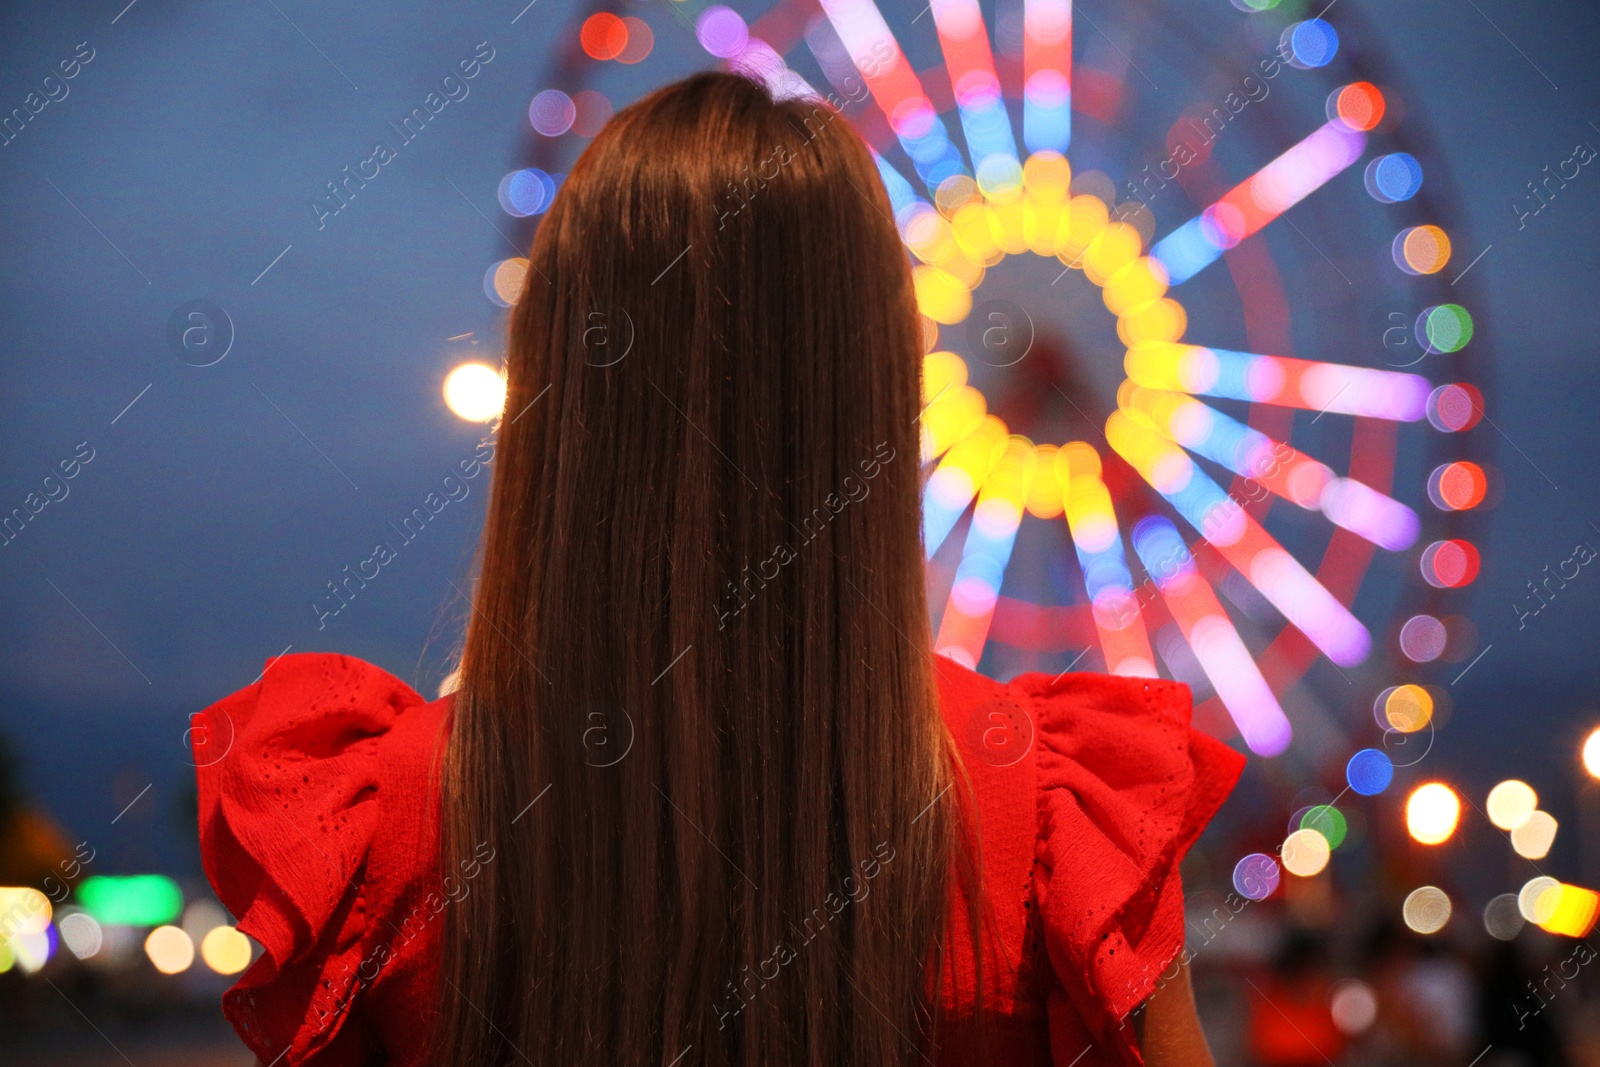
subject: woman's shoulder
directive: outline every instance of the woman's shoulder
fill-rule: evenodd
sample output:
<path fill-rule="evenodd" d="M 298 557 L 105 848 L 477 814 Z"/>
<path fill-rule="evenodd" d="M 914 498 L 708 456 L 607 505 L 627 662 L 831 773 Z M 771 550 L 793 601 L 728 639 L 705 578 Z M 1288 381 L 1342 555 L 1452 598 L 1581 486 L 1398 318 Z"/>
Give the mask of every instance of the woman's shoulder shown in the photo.
<path fill-rule="evenodd" d="M 1025 792 L 1042 805 L 1059 788 L 1079 793 L 1114 817 L 1125 809 L 1135 823 L 1149 820 L 1149 808 L 1177 815 L 1179 799 L 1201 806 L 1220 802 L 1231 789 L 1245 760 L 1238 752 L 1192 726 L 1192 697 L 1187 685 L 1163 679 L 1087 673 L 1023 673 L 1004 683 L 994 680 L 941 655 L 934 658 L 942 714 L 970 775 L 975 770 L 994 792 Z M 1014 772 L 996 776 L 984 772 L 992 770 Z"/>
<path fill-rule="evenodd" d="M 1057 989 L 1096 1044 L 1126 1046 L 1132 1029 L 1122 1022 L 1154 989 L 1183 944 L 1182 890 L 1177 865 L 1231 791 L 1245 763 L 1234 749 L 1191 727 L 1192 699 L 1188 686 L 1168 680 L 1085 673 L 1025 673 L 1002 684 L 943 657 L 935 657 L 942 710 L 969 779 L 981 836 L 984 880 L 1001 887 L 1028 886 L 1020 901 L 997 900 L 998 936 L 1025 951 L 1036 941 Z"/>
<path fill-rule="evenodd" d="M 273 659 L 255 681 L 192 716 L 190 735 L 197 769 L 200 839 L 204 869 L 220 899 L 264 952 L 224 998 L 224 1012 L 262 1062 L 335 1064 L 363 1062 L 376 1045 L 390 1045 L 394 1020 L 425 1016 L 416 975 L 430 964 L 439 930 L 429 907 L 436 886 L 437 785 L 449 715 L 450 699 L 429 701 L 390 673 L 352 656 L 302 652 Z"/>

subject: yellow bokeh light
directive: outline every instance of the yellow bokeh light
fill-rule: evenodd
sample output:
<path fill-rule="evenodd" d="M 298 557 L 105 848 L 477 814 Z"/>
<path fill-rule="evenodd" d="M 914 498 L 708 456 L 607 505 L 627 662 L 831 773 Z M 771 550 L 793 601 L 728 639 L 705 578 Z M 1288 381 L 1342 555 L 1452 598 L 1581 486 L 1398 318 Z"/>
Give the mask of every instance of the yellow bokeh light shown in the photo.
<path fill-rule="evenodd" d="M 1147 256 L 1138 258 L 1127 264 L 1106 280 L 1102 295 L 1105 305 L 1113 314 L 1122 315 L 1131 307 L 1165 296 L 1169 284 L 1168 273 L 1160 261 Z"/>
<path fill-rule="evenodd" d="M 1437 845 L 1449 839 L 1457 828 L 1460 816 L 1460 799 L 1452 788 L 1440 782 L 1431 782 L 1420 786 L 1411 793 L 1406 802 L 1406 819 L 1408 832 L 1413 839 L 1422 844 Z"/>
<path fill-rule="evenodd" d="M 497 370 L 481 363 L 470 362 L 459 365 L 448 374 L 443 385 L 444 400 L 451 411 L 463 420 L 475 422 L 488 422 L 500 414 L 504 407 L 506 391 L 505 380 Z"/>
<path fill-rule="evenodd" d="M 0 887 L 0 920 L 3 924 L 0 937 L 14 935 L 44 933 L 51 923 L 53 912 L 49 898 L 37 889 L 29 887 Z"/>
<path fill-rule="evenodd" d="M 1560 883 L 1540 889 L 1534 910 L 1540 917 L 1534 920 L 1544 931 L 1574 938 L 1584 938 L 1593 930 L 1600 915 L 1600 894 L 1582 887 Z"/>
<path fill-rule="evenodd" d="M 1026 503 L 1027 511 L 1040 519 L 1050 519 L 1062 515 L 1064 508 L 1064 488 L 1059 478 L 1055 461 L 1059 450 L 1056 446 L 1048 444 L 1036 445 L 1034 452 L 1036 461 Z"/>
<path fill-rule="evenodd" d="M 1055 256 L 1055 241 L 1059 232 L 1061 220 L 1065 212 L 1065 203 L 1053 200 L 1040 200 L 1029 194 L 1024 202 L 1024 237 L 1029 250 L 1042 257 Z"/>
<path fill-rule="evenodd" d="M 952 325 L 963 321 L 972 308 L 971 293 L 961 281 L 948 271 L 929 265 L 919 265 L 912 270 L 918 308 L 928 317 L 943 325 Z"/>
<path fill-rule="evenodd" d="M 1581 751 L 1582 762 L 1587 772 L 1596 779 L 1600 779 L 1600 727 L 1596 727 L 1587 737 Z"/>
<path fill-rule="evenodd" d="M 192 964 L 195 953 L 193 941 L 181 928 L 169 925 L 156 927 L 146 938 L 144 945 L 145 951 L 152 964 L 163 974 L 175 974 L 183 972 Z"/>
<path fill-rule="evenodd" d="M 951 226 L 960 249 L 967 258 L 984 266 L 992 266 L 1000 261 L 1005 254 L 992 234 L 986 205 L 980 201 L 967 202 L 956 210 L 951 218 Z"/>
<path fill-rule="evenodd" d="M 1112 276 L 1138 259 L 1143 246 L 1142 237 L 1132 225 L 1122 221 L 1108 222 L 1087 248 L 1083 256 L 1083 268 L 1086 276 L 1097 285 L 1105 285 Z"/>
<path fill-rule="evenodd" d="M 1558 828 L 1557 820 L 1547 812 L 1535 810 L 1510 832 L 1513 849 L 1522 857 L 1535 860 L 1545 858 L 1554 842 Z"/>
<path fill-rule="evenodd" d="M 1535 791 L 1526 783 L 1519 780 L 1511 779 L 1499 783 L 1489 792 L 1486 805 L 1488 816 L 1492 824 L 1502 830 L 1511 831 L 1522 825 L 1537 808 L 1538 799 Z"/>
<path fill-rule="evenodd" d="M 1451 901 L 1446 893 L 1434 886 L 1422 886 L 1407 895 L 1402 911 L 1404 922 L 1412 931 L 1426 935 L 1436 933 L 1446 925 L 1452 912 Z"/>
<path fill-rule="evenodd" d="M 1117 326 L 1119 338 L 1129 347 L 1148 342 L 1175 342 L 1181 339 L 1187 328 L 1187 313 L 1181 304 L 1169 298 L 1164 297 L 1133 306 L 1119 316 Z"/>
<path fill-rule="evenodd" d="M 1432 718 L 1434 707 L 1433 697 L 1420 685 L 1409 684 L 1395 687 L 1385 702 L 1385 717 L 1392 728 L 1403 733 L 1410 733 L 1424 728 Z"/>
<path fill-rule="evenodd" d="M 935 351 L 927 354 L 923 361 L 923 404 L 933 403 L 950 389 L 968 384 L 968 369 L 964 360 L 957 354 L 947 351 Z"/>
<path fill-rule="evenodd" d="M 950 390 L 926 408 L 921 417 L 922 439 L 922 460 L 927 461 L 936 458 L 978 427 L 987 415 L 983 393 L 969 386 L 963 385 Z"/>
<path fill-rule="evenodd" d="M 1066 265 L 1080 268 L 1082 255 L 1109 222 L 1109 213 L 1104 201 L 1087 193 L 1071 197 L 1066 211 L 1062 217 L 1055 243 L 1057 257 Z"/>
<path fill-rule="evenodd" d="M 212 928 L 201 941 L 200 954 L 206 965 L 218 974 L 231 975 L 243 970 L 249 964 L 252 952 L 249 939 L 232 926 L 224 925 Z"/>
<path fill-rule="evenodd" d="M 1058 479 L 1063 486 L 1068 486 L 1074 478 L 1091 477 L 1098 479 L 1101 475 L 1102 467 L 1100 456 L 1093 446 L 1084 441 L 1071 441 L 1062 446 L 1057 453 L 1054 460 Z"/>
<path fill-rule="evenodd" d="M 1065 156 L 1051 149 L 1032 152 L 1023 166 L 1023 183 L 1029 194 L 1040 200 L 1066 201 L 1071 181 L 1071 167 Z"/>
<path fill-rule="evenodd" d="M 1327 865 L 1331 851 L 1327 839 L 1315 829 L 1305 828 L 1292 833 L 1284 840 L 1280 857 L 1282 866 L 1291 873 L 1303 877 L 1318 875 Z"/>
<path fill-rule="evenodd" d="M 991 199 L 986 214 L 992 238 L 1002 251 L 1009 254 L 1021 253 L 1029 250 L 1025 225 L 1025 208 L 1023 200 L 1019 198 L 1001 203 Z"/>

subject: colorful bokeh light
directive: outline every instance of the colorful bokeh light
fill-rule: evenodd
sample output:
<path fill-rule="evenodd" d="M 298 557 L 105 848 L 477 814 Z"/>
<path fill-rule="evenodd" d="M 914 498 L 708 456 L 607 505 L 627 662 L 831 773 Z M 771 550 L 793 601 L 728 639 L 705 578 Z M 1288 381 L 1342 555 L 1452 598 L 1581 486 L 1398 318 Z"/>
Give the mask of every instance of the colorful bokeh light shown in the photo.
<path fill-rule="evenodd" d="M 1401 733 L 1413 733 L 1426 727 L 1433 717 L 1434 702 L 1430 693 L 1420 685 L 1406 684 L 1387 689 L 1380 699 L 1379 719 L 1381 725 Z"/>
<path fill-rule="evenodd" d="M 1368 82 L 1356 82 L 1336 90 L 1329 97 L 1327 103 L 1327 113 L 1329 120 L 1350 130 L 1363 132 L 1372 130 L 1382 121 L 1386 108 L 1386 101 L 1381 91 L 1374 85 Z"/>
<path fill-rule="evenodd" d="M 1435 507 L 1445 511 L 1457 511 L 1471 509 L 1483 502 L 1487 494 L 1488 480 L 1484 469 L 1476 464 L 1466 461 L 1457 461 L 1441 465 L 1431 472 L 1427 485 L 1428 496 Z"/>
<path fill-rule="evenodd" d="M 1445 624 L 1432 615 L 1420 614 L 1411 617 L 1402 625 L 1399 636 L 1399 643 L 1402 653 L 1413 662 L 1421 663 L 1432 662 L 1442 655 L 1448 645 L 1448 633 Z"/>
<path fill-rule="evenodd" d="M 1460 351 L 1471 340 L 1474 330 L 1473 320 L 1466 309 L 1456 304 L 1444 304 L 1427 308 L 1419 316 L 1415 324 L 1415 335 L 1418 342 L 1428 354 L 1453 353 Z"/>
<path fill-rule="evenodd" d="M 182 895 L 175 881 L 163 875 L 135 875 L 131 876 L 90 876 L 79 883 L 75 890 L 78 902 L 86 912 L 103 925 L 153 926 L 171 922 L 179 916 L 182 905 Z"/>
<path fill-rule="evenodd" d="M 1330 62 L 1337 52 L 1339 45 L 1338 35 L 1330 23 L 1320 18 L 1313 18 L 1291 24 L 1284 31 L 1280 39 L 1279 53 L 1286 56 L 1289 64 L 1298 69 L 1305 70 L 1324 66 Z"/>
<path fill-rule="evenodd" d="M 616 57 L 618 62 L 629 65 L 636 64 L 647 58 L 653 49 L 654 41 L 654 34 L 648 23 L 642 19 L 634 16 L 625 16 L 622 20 L 625 26 L 627 38 L 624 46 Z"/>
<path fill-rule="evenodd" d="M 546 137 L 557 137 L 570 130 L 576 117 L 576 109 L 572 99 L 566 93 L 556 89 L 547 89 L 537 94 L 530 103 L 528 113 L 531 126 L 537 132 Z"/>
<path fill-rule="evenodd" d="M 1166 602 L 1169 611 L 1251 751 L 1262 756 L 1277 756 L 1287 749 L 1293 730 L 1270 686 L 1266 682 L 1249 651 L 1205 580 L 1176 527 L 1162 516 L 1148 516 L 1135 525 L 1132 538 L 1136 552 Z"/>
<path fill-rule="evenodd" d="M 696 33 L 698 41 L 707 52 L 720 58 L 732 58 L 745 50 L 749 40 L 748 26 L 742 16 L 727 6 L 713 5 L 705 9 L 696 20 Z"/>
<path fill-rule="evenodd" d="M 1463 383 L 1454 383 L 1439 386 L 1429 396 L 1426 407 L 1427 417 L 1434 428 L 1444 432 L 1457 432 L 1470 429 L 1478 423 L 1482 417 L 1484 404 L 1482 394 L 1475 386 Z"/>
<path fill-rule="evenodd" d="M 484 282 L 485 293 L 492 302 L 501 307 L 509 307 L 517 301 L 524 287 L 529 265 L 528 260 L 521 257 L 512 257 L 491 265 L 485 273 Z"/>
<path fill-rule="evenodd" d="M 1532 909 L 1537 917 L 1532 920 L 1547 932 L 1573 938 L 1585 938 L 1593 930 L 1600 915 L 1600 894 L 1586 888 L 1563 883 L 1541 886 L 1536 896 Z"/>
<path fill-rule="evenodd" d="M 1377 157 L 1370 161 L 1364 172 L 1364 183 L 1368 194 L 1381 203 L 1391 204 L 1411 199 L 1421 188 L 1423 177 L 1422 167 L 1414 157 L 1406 153 L 1392 153 Z"/>
<path fill-rule="evenodd" d="M 620 17 L 607 11 L 592 15 L 584 21 L 580 29 L 579 40 L 583 51 L 591 58 L 597 60 L 611 60 L 621 55 L 628 42 L 628 28 Z"/>
<path fill-rule="evenodd" d="M 51 900 L 42 892 L 32 887 L 0 887 L 0 935 L 44 933 L 50 926 L 53 915 Z"/>
<path fill-rule="evenodd" d="M 1359 159 L 1367 141 L 1360 128 L 1333 119 L 1299 142 L 1154 246 L 1153 255 L 1162 261 L 1174 285 L 1183 282 L 1217 259 L 1224 252 L 1255 233 Z"/>
<path fill-rule="evenodd" d="M 1558 892 L 1562 884 L 1552 877 L 1539 875 L 1525 883 L 1518 894 L 1518 904 L 1520 915 L 1529 922 L 1540 925 L 1549 918 L 1558 899 Z"/>
<path fill-rule="evenodd" d="M 1348 832 L 1348 823 L 1343 813 L 1333 806 L 1325 804 L 1311 807 L 1301 815 L 1299 828 L 1314 830 L 1324 838 L 1331 849 L 1337 849 L 1344 841 Z"/>
<path fill-rule="evenodd" d="M 515 217 L 526 217 L 540 214 L 549 208 L 557 190 L 557 183 L 553 177 L 538 168 L 526 168 L 509 173 L 502 178 L 498 190 L 498 199 L 503 210 Z"/>
<path fill-rule="evenodd" d="M 1272 857 L 1262 853 L 1253 853 L 1244 857 L 1236 864 L 1232 876 L 1232 882 L 1236 890 L 1247 899 L 1257 901 L 1265 899 L 1275 892 L 1280 882 L 1280 867 Z"/>
<path fill-rule="evenodd" d="M 1444 230 L 1436 225 L 1422 225 L 1404 229 L 1395 236 L 1391 249 L 1392 257 L 1397 267 L 1410 275 L 1421 275 L 1437 273 L 1448 263 L 1451 253 L 1451 242 Z"/>
<path fill-rule="evenodd" d="M 1432 542 L 1422 553 L 1420 567 L 1423 578 L 1431 585 L 1437 588 L 1459 588 L 1470 584 L 1476 577 L 1480 568 L 1480 556 L 1478 550 L 1469 542 L 1459 539 Z"/>
<path fill-rule="evenodd" d="M 1367 748 L 1359 751 L 1352 756 L 1346 767 L 1346 780 L 1353 792 L 1363 795 L 1376 795 L 1386 790 L 1393 780 L 1394 772 L 1393 764 L 1388 755 L 1379 749 Z"/>

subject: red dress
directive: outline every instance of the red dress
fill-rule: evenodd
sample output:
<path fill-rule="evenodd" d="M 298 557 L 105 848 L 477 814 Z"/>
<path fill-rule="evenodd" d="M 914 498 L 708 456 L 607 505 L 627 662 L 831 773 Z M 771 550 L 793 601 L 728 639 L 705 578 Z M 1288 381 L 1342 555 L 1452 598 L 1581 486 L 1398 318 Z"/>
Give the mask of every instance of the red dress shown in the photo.
<path fill-rule="evenodd" d="M 199 787 L 200 839 L 205 870 L 219 898 L 265 951 L 223 997 L 223 1011 L 260 1062 L 278 1067 L 354 1067 L 383 1057 L 393 1067 L 418 1065 L 439 981 L 440 912 L 466 883 L 440 878 L 435 857 L 435 806 L 429 776 L 445 744 L 450 698 L 429 702 L 387 672 L 350 656 L 306 652 L 282 657 L 255 683 L 205 709 L 192 732 Z M 1184 943 L 1184 916 L 1178 862 L 1232 788 L 1245 762 L 1234 750 L 1190 728 L 1191 697 L 1186 686 L 1169 681 L 1088 674 L 1025 674 L 1003 685 L 937 656 L 940 707 L 972 777 L 982 840 L 984 894 L 995 923 L 984 972 L 995 1064 L 1088 1067 L 1142 1063 L 1125 1016 L 1155 990 Z M 966 975 L 954 973 L 943 992 L 950 1034 L 939 1055 L 943 1066 L 967 1062 L 964 1022 L 973 998 Z M 964 907 L 953 907 L 953 944 L 966 937 Z"/>

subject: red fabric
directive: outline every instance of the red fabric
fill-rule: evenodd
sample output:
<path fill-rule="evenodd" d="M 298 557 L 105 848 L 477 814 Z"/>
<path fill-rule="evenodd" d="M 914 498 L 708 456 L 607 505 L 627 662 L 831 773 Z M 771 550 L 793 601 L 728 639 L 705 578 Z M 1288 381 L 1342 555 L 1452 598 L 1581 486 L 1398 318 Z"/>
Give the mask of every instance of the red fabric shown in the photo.
<path fill-rule="evenodd" d="M 379 1056 L 400 1067 L 421 1063 L 439 975 L 440 914 L 474 871 L 441 877 L 436 858 L 437 771 L 448 725 L 450 700 L 427 701 L 385 671 L 349 656 L 303 652 L 273 661 L 260 680 L 202 711 L 191 732 L 198 771 L 201 846 L 205 870 L 220 899 L 265 951 L 223 998 L 224 1013 L 260 1062 L 288 1067 L 356 1067 Z M 1002 685 L 941 657 L 936 658 L 941 708 L 973 788 L 963 814 L 981 835 L 985 997 L 992 1063 L 1093 1067 L 1142 1063 L 1125 1016 L 1152 992 L 1184 943 L 1179 861 L 1231 789 L 1244 763 L 1239 753 L 1190 728 L 1190 692 L 1179 683 L 1084 674 L 1026 674 Z M 971 965 L 952 966 L 942 994 L 947 1022 L 939 1058 L 943 1065 L 970 1062 L 975 1040 Z M 951 944 L 964 944 L 969 930 L 961 902 L 952 906 Z"/>

